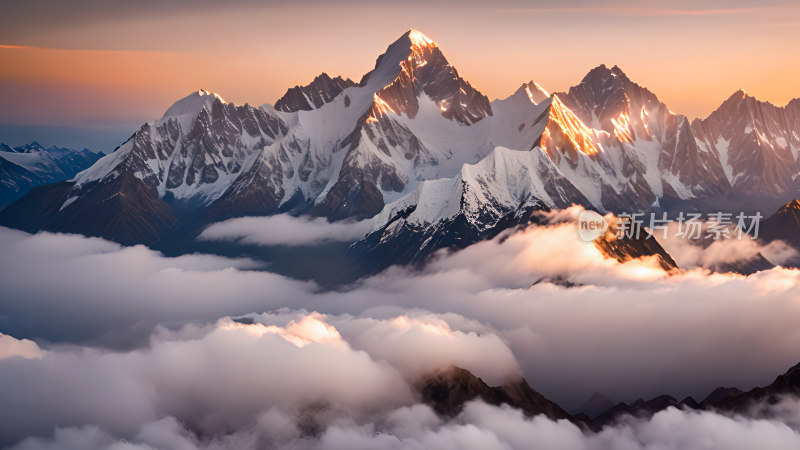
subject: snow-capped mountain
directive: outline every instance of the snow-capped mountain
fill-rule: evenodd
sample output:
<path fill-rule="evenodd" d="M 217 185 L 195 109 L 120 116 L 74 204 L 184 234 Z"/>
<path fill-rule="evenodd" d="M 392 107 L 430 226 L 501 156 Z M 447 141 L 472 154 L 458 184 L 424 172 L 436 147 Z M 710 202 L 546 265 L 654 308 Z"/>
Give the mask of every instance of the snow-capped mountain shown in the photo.
<path fill-rule="evenodd" d="M 29 144 L 12 148 L 5 144 L 0 144 L 0 208 L 13 202 L 36 186 L 72 178 L 79 172 L 89 167 L 103 155 L 86 149 L 78 150 L 53 146 L 46 148 L 35 141 Z"/>
<path fill-rule="evenodd" d="M 740 90 L 735 93 L 706 119 L 693 121 L 692 128 L 701 146 L 718 154 L 726 179 L 730 183 L 732 193 L 742 197 L 757 199 L 770 199 L 781 198 L 787 193 L 796 193 L 800 187 L 800 160 L 797 153 L 800 148 L 800 99 L 795 99 L 783 108 L 756 99 Z"/>
<path fill-rule="evenodd" d="M 463 80 L 445 58 L 435 43 L 417 31 L 410 31 L 399 38 L 378 59 L 373 70 L 364 76 L 358 86 L 347 87 L 334 99 L 313 110 L 279 114 L 290 129 L 284 137 L 260 153 L 248 170 L 209 208 L 211 217 L 216 220 L 234 215 L 243 209 L 250 209 L 250 214 L 271 214 L 282 210 L 323 216 L 333 220 L 348 218 L 368 218 L 381 211 L 386 202 L 396 199 L 413 189 L 421 181 L 455 175 L 464 163 L 476 163 L 503 142 L 496 138 L 499 121 L 494 120 L 488 99 Z M 514 135 L 524 134 L 516 129 Z"/>
<path fill-rule="evenodd" d="M 485 159 L 474 165 L 466 165 L 452 178 L 426 182 L 410 194 L 388 205 L 376 216 L 373 233 L 357 251 L 384 260 L 387 253 L 396 259 L 395 242 L 402 242 L 408 261 L 421 260 L 437 248 L 468 245 L 512 224 L 526 221 L 531 210 L 562 208 L 575 202 L 600 211 L 636 211 L 659 210 L 665 205 L 686 205 L 695 200 L 724 195 L 729 189 L 717 154 L 697 145 L 686 117 L 673 114 L 654 94 L 634 83 L 617 67 L 599 66 L 588 73 L 579 85 L 548 97 L 545 90 L 534 83 L 527 83 L 508 99 L 494 102 L 492 106 L 499 112 L 513 109 L 511 116 L 521 120 L 524 111 L 535 111 L 529 124 L 522 120 L 519 131 L 529 127 L 530 133 L 506 148 L 498 147 Z M 505 137 L 515 136 L 506 130 Z"/>
<path fill-rule="evenodd" d="M 204 222 L 251 214 L 271 214 L 283 210 L 316 214 L 333 219 L 371 216 L 381 210 L 387 198 L 393 200 L 413 188 L 422 180 L 454 175 L 464 162 L 476 162 L 490 152 L 494 145 L 488 138 L 491 126 L 481 126 L 479 133 L 469 127 L 492 113 L 486 98 L 458 76 L 434 43 L 417 31 L 409 31 L 392 44 L 358 85 L 321 75 L 311 85 L 291 90 L 275 104 L 283 108 L 236 106 L 207 91 L 198 91 L 175 103 L 160 119 L 147 123 L 115 151 L 71 181 L 49 191 L 47 199 L 31 196 L 2 218 L 4 223 L 35 230 L 47 223 L 63 231 L 87 232 L 100 227 L 88 224 L 96 214 L 99 201 L 117 203 L 115 217 L 133 217 L 156 205 L 155 223 L 131 235 L 130 227 L 102 228 L 101 235 L 125 242 L 155 242 L 171 229 L 187 211 Z M 53 201 L 54 195 L 62 200 L 58 208 L 49 208 L 53 217 L 26 217 L 22 212 L 37 203 Z M 124 200 L 113 200 L 116 196 L 100 196 L 98 192 L 118 192 Z"/>
<path fill-rule="evenodd" d="M 179 223 L 177 216 L 182 209 L 201 207 L 219 196 L 238 175 L 251 156 L 286 132 L 286 124 L 279 118 L 261 109 L 246 105 L 239 107 L 225 102 L 217 95 L 202 90 L 191 94 L 172 105 L 160 119 L 145 124 L 121 146 L 70 181 L 48 186 L 47 190 L 34 191 L 5 210 L 2 216 L 4 223 L 24 229 L 48 229 L 102 236 L 124 243 L 155 243 Z"/>
<path fill-rule="evenodd" d="M 207 91 L 198 91 L 175 103 L 161 118 L 146 124 L 114 152 L 71 180 L 29 194 L 0 215 L 0 223 L 30 230 L 49 229 L 99 235 L 126 243 L 155 243 L 180 227 L 182 233 L 196 233 L 204 224 L 233 217 L 284 212 L 321 216 L 333 220 L 376 217 L 370 247 L 387 258 L 396 258 L 398 243 L 404 243 L 405 260 L 416 260 L 438 248 L 471 243 L 528 220 L 531 212 L 579 203 L 599 211 L 662 211 L 676 208 L 706 210 L 734 197 L 760 190 L 781 204 L 797 192 L 798 101 L 780 109 L 736 94 L 707 119 L 690 124 L 685 116 L 674 114 L 652 92 L 630 80 L 618 67 L 600 66 L 590 71 L 576 87 L 551 95 L 535 82 L 523 83 L 510 97 L 492 102 L 458 74 L 436 43 L 413 29 L 391 44 L 359 83 L 321 73 L 309 85 L 292 87 L 274 106 L 236 106 Z"/>

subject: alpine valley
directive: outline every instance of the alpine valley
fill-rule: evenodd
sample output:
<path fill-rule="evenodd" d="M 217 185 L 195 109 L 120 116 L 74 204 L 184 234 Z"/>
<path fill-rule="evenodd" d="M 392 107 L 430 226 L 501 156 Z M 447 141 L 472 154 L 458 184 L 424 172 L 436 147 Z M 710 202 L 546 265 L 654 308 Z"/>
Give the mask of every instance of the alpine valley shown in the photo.
<path fill-rule="evenodd" d="M 396 263 L 424 262 L 437 248 L 464 247 L 536 219 L 538 212 L 578 205 L 600 212 L 760 212 L 766 217 L 798 196 L 800 185 L 800 98 L 781 108 L 737 91 L 706 119 L 691 120 L 670 110 L 654 93 L 630 79 L 619 67 L 597 66 L 567 92 L 550 93 L 533 81 L 524 83 L 508 98 L 491 101 L 460 75 L 434 41 L 413 29 L 392 43 L 359 82 L 321 74 L 308 85 L 292 87 L 272 106 L 233 105 L 211 91 L 197 90 L 169 107 L 162 117 L 145 124 L 119 147 L 67 181 L 38 186 L 0 212 L 0 224 L 32 232 L 43 230 L 98 236 L 127 245 L 144 244 L 162 250 L 177 241 L 192 242 L 208 224 L 238 217 L 287 214 L 320 217 L 331 222 L 373 219 L 373 230 L 347 252 L 376 270 Z M 775 235 L 797 233 L 797 221 L 773 220 L 783 226 Z M 649 254 L 665 252 L 659 248 L 635 250 Z"/>

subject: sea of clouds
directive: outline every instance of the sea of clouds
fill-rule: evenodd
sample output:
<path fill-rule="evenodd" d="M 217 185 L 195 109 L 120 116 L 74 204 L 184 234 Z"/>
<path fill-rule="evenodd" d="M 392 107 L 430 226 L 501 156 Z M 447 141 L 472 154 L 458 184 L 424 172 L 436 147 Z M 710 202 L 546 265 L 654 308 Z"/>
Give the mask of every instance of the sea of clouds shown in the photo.
<path fill-rule="evenodd" d="M 56 448 L 377 448 L 799 448 L 800 407 L 795 399 L 764 406 L 770 412 L 746 417 L 667 409 L 648 419 L 629 418 L 598 433 L 583 432 L 571 422 L 524 417 L 516 410 L 473 402 L 457 417 L 447 421 L 420 403 L 413 386 L 423 375 L 454 365 L 466 368 L 495 386 L 523 375 L 533 387 L 569 410 L 597 391 L 618 402 L 664 394 L 702 398 L 718 385 L 747 388 L 766 384 L 800 360 L 800 271 L 779 267 L 748 276 L 710 273 L 685 249 L 691 269 L 669 276 L 651 259 L 618 263 L 576 237 L 576 209 L 552 215 L 550 224 L 504 235 L 453 254 L 442 254 L 422 271 L 394 268 L 334 291 L 264 271 L 257 261 L 198 254 L 170 258 L 142 246 L 124 247 L 100 239 L 48 233 L 29 234 L 0 227 L 0 416 L 0 446 L 25 449 Z M 339 232 L 316 222 L 314 232 L 336 240 Z"/>

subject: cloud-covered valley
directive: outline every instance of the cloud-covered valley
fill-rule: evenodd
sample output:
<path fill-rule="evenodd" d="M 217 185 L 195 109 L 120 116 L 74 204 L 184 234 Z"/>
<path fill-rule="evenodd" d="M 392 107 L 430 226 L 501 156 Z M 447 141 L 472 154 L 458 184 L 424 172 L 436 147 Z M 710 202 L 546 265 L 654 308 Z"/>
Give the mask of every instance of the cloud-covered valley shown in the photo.
<path fill-rule="evenodd" d="M 800 272 L 779 267 L 748 276 L 710 273 L 699 267 L 670 276 L 649 259 L 618 263 L 577 238 L 574 223 L 553 220 L 552 224 L 507 234 L 452 254 L 442 253 L 422 271 L 395 267 L 335 291 L 265 271 L 258 261 L 197 254 L 169 258 L 143 247 L 123 247 L 95 238 L 45 233 L 33 235 L 0 227 L 0 287 L 0 403 L 16 412 L 0 426 L 3 443 L 19 443 L 19 448 L 189 448 L 240 448 L 247 445 L 335 448 L 469 448 L 517 448 L 531 442 L 542 448 L 647 448 L 654 445 L 680 449 L 674 429 L 707 435 L 709 447 L 746 448 L 758 439 L 773 439 L 776 448 L 797 446 L 798 405 L 790 402 L 773 418 L 733 418 L 709 412 L 663 411 L 650 420 L 636 419 L 596 433 L 586 433 L 570 422 L 525 417 L 510 408 L 471 402 L 455 420 L 444 420 L 418 401 L 412 384 L 424 374 L 452 365 L 464 367 L 494 385 L 522 375 L 542 394 L 569 409 L 598 391 L 619 402 L 662 394 L 702 398 L 719 385 L 747 388 L 765 384 L 799 361 Z"/>

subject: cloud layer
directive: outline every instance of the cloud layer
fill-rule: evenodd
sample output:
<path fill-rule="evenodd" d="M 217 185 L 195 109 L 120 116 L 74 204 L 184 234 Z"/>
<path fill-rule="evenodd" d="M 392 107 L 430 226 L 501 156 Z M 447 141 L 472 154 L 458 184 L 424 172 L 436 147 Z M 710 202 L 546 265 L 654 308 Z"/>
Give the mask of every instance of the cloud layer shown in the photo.
<path fill-rule="evenodd" d="M 702 397 L 719 385 L 747 388 L 765 384 L 800 360 L 800 336 L 795 329 L 800 317 L 800 271 L 778 268 L 748 276 L 713 274 L 698 268 L 670 277 L 649 260 L 619 263 L 578 239 L 571 210 L 546 225 L 508 234 L 452 254 L 442 254 L 422 272 L 395 267 L 340 291 L 324 291 L 312 283 L 300 282 L 264 271 L 254 261 L 195 254 L 171 259 L 142 247 L 125 248 L 99 239 L 44 233 L 33 235 L 0 228 L 0 287 L 0 402 L 20 412 L 0 426 L 6 443 L 35 435 L 43 437 L 23 442 L 21 448 L 73 447 L 78 448 L 148 448 L 221 448 L 281 442 L 307 447 L 333 447 L 345 441 L 352 448 L 381 444 L 402 448 L 483 443 L 487 448 L 518 445 L 516 430 L 534 430 L 542 445 L 600 449 L 614 438 L 626 449 L 660 444 L 679 449 L 682 442 L 667 437 L 675 431 L 721 427 L 746 444 L 757 436 L 774 438 L 777 448 L 796 439 L 797 409 L 791 402 L 774 420 L 732 419 L 708 413 L 668 411 L 650 421 L 635 421 L 595 435 L 585 435 L 570 424 L 514 416 L 515 412 L 477 404 L 454 421 L 444 421 L 416 402 L 409 384 L 423 374 L 452 364 L 465 367 L 494 385 L 521 374 L 538 390 L 569 409 L 597 391 L 619 402 L 662 394 Z M 736 449 L 723 432 L 707 442 Z M 244 318 L 254 323 L 248 326 L 225 317 Z"/>
<path fill-rule="evenodd" d="M 213 224 L 204 230 L 199 237 L 200 240 L 215 241 L 227 241 L 266 246 L 290 246 L 311 245 L 333 241 L 355 241 L 362 238 L 371 231 L 372 225 L 371 219 L 357 222 L 350 222 L 344 221 L 332 223 L 323 218 L 294 217 L 286 214 L 266 217 L 252 217 L 236 218 Z"/>

